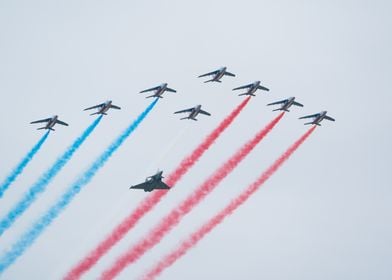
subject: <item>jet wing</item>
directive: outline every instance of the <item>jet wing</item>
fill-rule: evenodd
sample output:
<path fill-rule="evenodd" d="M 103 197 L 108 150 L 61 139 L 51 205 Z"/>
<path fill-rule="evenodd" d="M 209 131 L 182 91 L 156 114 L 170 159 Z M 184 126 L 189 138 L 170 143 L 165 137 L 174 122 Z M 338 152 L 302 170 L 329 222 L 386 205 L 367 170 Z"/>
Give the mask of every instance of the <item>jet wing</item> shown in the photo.
<path fill-rule="evenodd" d="M 250 84 L 246 85 L 234 88 L 233 91 L 235 90 L 244 89 L 251 87 L 253 84 Z"/>
<path fill-rule="evenodd" d="M 195 108 L 188 108 L 190 109 L 186 109 L 174 112 L 174 114 L 181 113 L 190 112 Z"/>
<path fill-rule="evenodd" d="M 224 74 L 225 75 L 235 77 L 235 74 L 231 73 L 226 71 Z"/>
<path fill-rule="evenodd" d="M 140 189 L 144 190 L 150 188 L 152 186 L 152 189 L 170 189 L 170 187 L 163 182 L 161 181 L 157 181 L 159 182 L 144 182 L 130 187 L 130 189 Z M 151 183 L 152 185 L 150 185 Z"/>
<path fill-rule="evenodd" d="M 206 115 L 211 116 L 211 114 L 203 110 L 200 110 L 199 113 Z"/>
<path fill-rule="evenodd" d="M 58 120 L 56 120 L 56 123 L 59 124 L 66 126 L 68 126 L 68 124 L 62 121 Z"/>
<path fill-rule="evenodd" d="M 203 74 L 197 77 L 200 77 L 198 78 L 203 77 L 211 75 L 214 75 L 218 73 L 219 71 L 220 70 L 216 70 L 205 74 Z"/>
<path fill-rule="evenodd" d="M 122 108 L 120 107 L 115 105 L 111 105 L 110 108 L 116 109 L 120 110 Z"/>
<path fill-rule="evenodd" d="M 287 99 L 286 99 L 284 100 L 283 100 L 271 103 L 267 104 L 267 106 L 274 105 L 283 104 L 287 102 Z"/>
<path fill-rule="evenodd" d="M 48 119 L 43 119 L 31 122 L 30 123 L 30 124 L 41 123 L 50 121 L 52 118 L 46 118 Z"/>
<path fill-rule="evenodd" d="M 102 107 L 102 105 L 103 107 L 105 103 L 102 103 L 91 107 L 89 107 L 85 109 L 84 110 L 84 111 L 93 109 Z"/>
<path fill-rule="evenodd" d="M 325 119 L 332 121 L 334 121 L 336 120 L 328 116 L 325 116 Z"/>
<path fill-rule="evenodd" d="M 142 189 L 144 190 L 146 188 L 147 182 L 143 182 L 143 183 L 138 184 L 130 187 L 130 189 Z"/>
<path fill-rule="evenodd" d="M 269 89 L 260 85 L 259 84 L 258 89 L 262 90 L 269 91 Z"/>
<path fill-rule="evenodd" d="M 152 91 L 157 90 L 161 87 L 160 86 L 156 86 L 156 87 L 151 88 L 140 91 L 140 93 L 141 93 Z"/>
<path fill-rule="evenodd" d="M 299 119 L 314 118 L 318 117 L 320 114 L 316 113 L 318 114 L 309 115 L 301 117 Z"/>
<path fill-rule="evenodd" d="M 170 88 L 166 88 L 166 91 L 173 92 L 174 92 L 175 94 L 176 90 Z"/>
<path fill-rule="evenodd" d="M 170 189 L 170 187 L 163 182 L 161 181 L 160 181 L 156 183 L 153 188 L 156 189 Z"/>
<path fill-rule="evenodd" d="M 293 105 L 301 107 L 303 107 L 303 104 L 299 103 L 294 101 L 293 104 Z"/>

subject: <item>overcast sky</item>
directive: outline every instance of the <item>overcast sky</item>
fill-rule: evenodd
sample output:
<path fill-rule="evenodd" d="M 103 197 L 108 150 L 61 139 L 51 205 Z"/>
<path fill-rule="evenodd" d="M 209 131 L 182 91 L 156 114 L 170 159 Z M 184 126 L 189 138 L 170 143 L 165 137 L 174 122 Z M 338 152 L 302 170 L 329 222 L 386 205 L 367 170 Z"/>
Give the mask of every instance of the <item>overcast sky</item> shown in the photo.
<path fill-rule="evenodd" d="M 325 121 L 289 161 L 244 205 L 185 256 L 162 274 L 161 279 L 392 279 L 392 245 L 391 105 L 391 1 L 212 1 L 0 1 L 0 92 L 2 99 L 0 114 L 0 180 L 5 177 L 21 158 L 43 134 L 30 121 L 58 114 L 70 127 L 56 127 L 40 152 L 0 201 L 0 213 L 2 217 L 31 185 L 93 120 L 83 109 L 110 99 L 123 110 L 110 112 L 36 203 L 0 239 L 0 253 L 11 244 L 40 216 L 110 143 L 152 101 L 137 92 L 166 81 L 177 93 L 167 93 L 137 130 L 35 244 L 2 275 L 0 279 L 59 279 L 149 194 L 127 189 L 162 168 L 166 175 L 242 100 L 231 88 L 258 80 L 271 89 L 268 93 L 259 92 L 233 124 L 158 206 L 148 215 L 86 275 L 84 279 L 94 279 L 123 252 L 143 236 L 156 222 L 194 189 L 240 146 L 277 114 L 265 104 L 294 95 L 305 107 L 292 109 L 271 133 L 237 169 L 231 174 L 158 245 L 135 264 L 122 272 L 118 279 L 135 279 L 244 189 L 295 140 L 307 130 L 297 117 L 325 110 L 336 119 L 335 123 Z M 196 76 L 226 65 L 237 77 L 225 77 L 222 84 L 204 83 Z M 200 116 L 198 122 L 180 120 L 173 112 L 200 104 L 213 116 Z"/>

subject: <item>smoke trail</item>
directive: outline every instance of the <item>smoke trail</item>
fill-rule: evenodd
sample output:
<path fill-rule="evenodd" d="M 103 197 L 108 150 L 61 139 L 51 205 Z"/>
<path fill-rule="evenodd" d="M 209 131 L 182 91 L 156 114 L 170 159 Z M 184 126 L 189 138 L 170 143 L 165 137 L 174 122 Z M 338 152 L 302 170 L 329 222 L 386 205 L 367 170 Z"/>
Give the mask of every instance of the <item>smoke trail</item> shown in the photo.
<path fill-rule="evenodd" d="M 244 145 L 230 158 L 192 193 L 157 224 L 145 237 L 118 259 L 115 262 L 112 266 L 101 275 L 101 279 L 112 279 L 128 265 L 136 261 L 148 250 L 157 244 L 173 227 L 179 223 L 181 219 L 195 207 L 204 198 L 245 158 L 266 135 L 270 132 L 283 116 L 285 112 L 283 112 L 274 119 L 264 128 L 260 131 L 249 141 Z"/>
<path fill-rule="evenodd" d="M 279 168 L 299 147 L 310 135 L 314 130 L 316 126 L 313 126 L 300 138 L 281 155 L 262 175 L 238 196 L 234 199 L 224 208 L 193 233 L 176 248 L 171 253 L 167 255 L 150 270 L 146 274 L 142 279 L 147 280 L 153 280 L 163 272 L 167 268 L 177 261 L 181 257 L 187 253 L 189 249 L 193 248 L 201 239 L 223 221 L 226 217 L 230 215 L 240 206 L 247 201 L 247 199 L 257 191 Z"/>
<path fill-rule="evenodd" d="M 2 198 L 4 194 L 4 193 L 9 187 L 23 171 L 27 164 L 32 160 L 35 155 L 40 149 L 43 144 L 47 138 L 49 134 L 48 130 L 41 138 L 33 147 L 28 153 L 19 163 L 13 170 L 9 176 L 0 184 L 0 198 Z"/>
<path fill-rule="evenodd" d="M 71 158 L 77 150 L 83 143 L 92 132 L 102 119 L 102 115 L 95 119 L 94 121 L 72 144 L 55 162 L 30 188 L 11 210 L 0 220 L 0 236 L 16 221 L 18 217 L 22 215 L 37 198 L 39 195 L 45 191 L 46 187 L 50 182 L 59 172 Z"/>
<path fill-rule="evenodd" d="M 141 202 L 136 209 L 127 216 L 103 241 L 68 273 L 65 279 L 77 279 L 81 277 L 83 273 L 87 272 L 104 254 L 119 241 L 123 238 L 128 231 L 134 227 L 137 222 L 157 204 L 167 193 L 167 191 L 161 191 L 157 190 Z M 166 182 L 169 186 L 173 187 L 182 177 L 198 160 L 204 153 L 215 141 L 221 134 L 233 121 L 239 114 L 250 100 L 250 97 L 239 104 L 204 140 L 190 155 L 183 159 L 176 169 L 169 175 Z"/>
<path fill-rule="evenodd" d="M 131 125 L 124 130 L 100 156 L 93 163 L 82 175 L 80 178 L 73 183 L 53 206 L 37 220 L 27 232 L 23 234 L 19 240 L 15 243 L 13 245 L 10 250 L 3 255 L 0 259 L 0 274 L 6 270 L 18 257 L 22 255 L 27 248 L 29 248 L 40 235 L 65 208 L 80 191 L 93 177 L 96 173 L 107 161 L 112 155 L 132 133 L 145 118 L 157 103 L 158 99 L 156 98 L 137 118 Z"/>

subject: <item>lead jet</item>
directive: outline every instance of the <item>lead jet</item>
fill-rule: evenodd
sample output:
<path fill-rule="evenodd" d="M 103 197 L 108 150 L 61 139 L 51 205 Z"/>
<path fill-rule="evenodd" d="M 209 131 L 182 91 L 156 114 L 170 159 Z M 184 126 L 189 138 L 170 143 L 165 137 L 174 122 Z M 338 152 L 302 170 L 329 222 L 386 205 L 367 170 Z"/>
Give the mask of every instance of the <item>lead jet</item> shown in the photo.
<path fill-rule="evenodd" d="M 182 113 L 186 113 L 189 112 L 189 114 L 187 117 L 181 118 L 181 120 L 186 119 L 190 119 L 196 121 L 197 121 L 196 117 L 198 114 L 202 114 L 210 116 L 211 114 L 201 109 L 201 105 L 197 105 L 197 106 L 187 109 L 174 112 L 174 114 Z"/>
<path fill-rule="evenodd" d="M 46 122 L 47 124 L 43 127 L 38 128 L 37 130 L 46 129 L 54 131 L 53 126 L 56 124 L 60 124 L 66 126 L 68 126 L 68 124 L 64 122 L 59 120 L 57 115 L 52 116 L 54 117 L 39 120 L 31 122 L 30 124 L 41 123 L 42 123 Z"/>
<path fill-rule="evenodd" d="M 289 112 L 289 110 L 288 109 L 293 105 L 301 107 L 303 107 L 303 105 L 302 104 L 295 101 L 295 97 L 290 97 L 290 98 L 275 102 L 267 104 L 267 106 L 273 105 L 277 105 L 281 104 L 282 106 L 279 108 L 272 110 L 275 111 L 281 110 L 284 111 Z"/>
<path fill-rule="evenodd" d="M 163 177 L 164 178 L 162 175 L 163 171 L 158 171 L 155 175 L 147 177 L 145 181 L 145 182 L 130 187 L 130 189 L 142 189 L 146 192 L 150 192 L 157 189 L 170 189 L 170 187 L 163 182 L 162 181 Z"/>
<path fill-rule="evenodd" d="M 253 83 L 238 87 L 233 89 L 233 91 L 236 90 L 245 89 L 249 89 L 244 93 L 239 94 L 239 96 L 247 95 L 254 96 L 255 96 L 254 94 L 258 89 L 266 91 L 269 91 L 269 89 L 265 87 L 260 85 L 260 83 L 262 82 L 258 81 L 253 82 Z"/>
<path fill-rule="evenodd" d="M 90 114 L 91 115 L 99 114 L 106 115 L 108 114 L 106 112 L 110 109 L 116 109 L 120 110 L 121 108 L 115 105 L 113 105 L 111 100 L 105 102 L 88 108 L 84 109 L 84 111 L 94 109 L 98 109 L 98 111 L 94 113 Z"/>
<path fill-rule="evenodd" d="M 204 82 L 204 83 L 211 82 L 217 82 L 221 83 L 223 81 L 219 80 L 225 75 L 235 77 L 235 74 L 233 74 L 227 71 L 227 67 L 223 67 L 219 69 L 202 75 L 198 76 L 199 78 L 202 77 L 213 75 L 213 78 L 209 80 L 205 81 Z"/>
<path fill-rule="evenodd" d="M 326 119 L 330 121 L 334 121 L 336 120 L 328 116 L 327 115 L 327 111 L 323 111 L 321 112 L 316 114 L 304 116 L 299 118 L 300 119 L 313 118 L 315 119 L 311 122 L 305 123 L 305 125 L 311 124 L 321 126 L 320 123 L 322 120 Z"/>
<path fill-rule="evenodd" d="M 149 91 L 154 91 L 156 92 L 152 95 L 145 97 L 148 98 L 155 97 L 159 98 L 163 98 L 162 96 L 165 91 L 174 92 L 175 94 L 176 90 L 169 88 L 167 83 L 162 83 L 161 85 L 151 88 L 142 91 L 139 93 L 151 92 Z"/>

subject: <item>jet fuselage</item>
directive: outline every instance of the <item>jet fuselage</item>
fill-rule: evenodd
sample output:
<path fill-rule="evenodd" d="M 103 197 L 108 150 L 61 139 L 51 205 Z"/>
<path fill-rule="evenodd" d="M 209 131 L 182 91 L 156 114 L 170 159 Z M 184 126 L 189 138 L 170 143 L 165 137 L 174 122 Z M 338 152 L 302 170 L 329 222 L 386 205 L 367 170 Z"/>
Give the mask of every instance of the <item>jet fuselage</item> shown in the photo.
<path fill-rule="evenodd" d="M 196 120 L 196 116 L 200 113 L 201 107 L 201 105 L 197 105 L 192 111 L 188 117 L 190 119 Z"/>
<path fill-rule="evenodd" d="M 289 109 L 293 104 L 295 99 L 295 97 L 290 97 L 284 105 L 283 103 L 283 106 L 279 109 L 287 112 L 289 112 L 288 108 Z"/>
<path fill-rule="evenodd" d="M 167 89 L 167 85 L 169 84 L 166 83 L 164 83 L 160 85 L 160 88 L 158 88 L 155 94 L 156 97 L 161 97 L 163 94 Z"/>
<path fill-rule="evenodd" d="M 107 115 L 105 113 L 110 109 L 112 102 L 113 101 L 109 101 L 105 102 L 104 106 L 102 106 L 100 110 L 97 112 L 95 113 L 98 114 L 103 114 Z"/>
<path fill-rule="evenodd" d="M 256 96 L 253 94 L 257 91 L 260 84 L 260 81 L 256 81 L 256 83 L 255 81 L 251 87 L 250 87 L 246 93 L 248 95 Z"/>
<path fill-rule="evenodd" d="M 314 118 L 313 124 L 317 125 L 321 125 L 319 123 L 324 119 L 327 114 L 327 111 L 323 111 L 319 113 L 321 114 L 315 119 Z"/>
<path fill-rule="evenodd" d="M 212 80 L 215 81 L 219 81 L 224 75 L 227 68 L 228 67 L 224 67 L 220 68 L 218 73 L 214 76 Z"/>
<path fill-rule="evenodd" d="M 52 118 L 47 124 L 45 128 L 46 129 L 54 130 L 53 129 L 53 128 L 57 121 L 58 117 L 58 115 L 54 115 Z"/>

